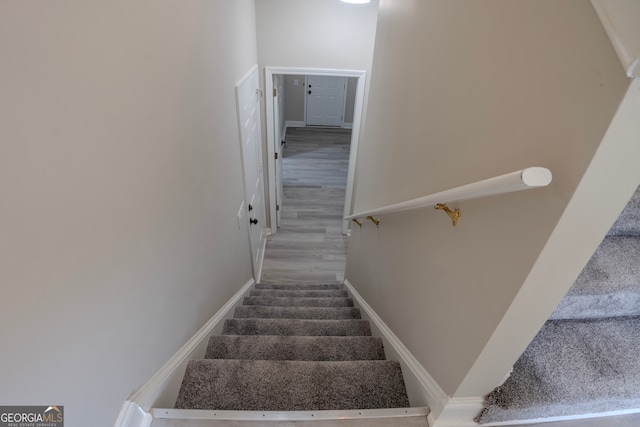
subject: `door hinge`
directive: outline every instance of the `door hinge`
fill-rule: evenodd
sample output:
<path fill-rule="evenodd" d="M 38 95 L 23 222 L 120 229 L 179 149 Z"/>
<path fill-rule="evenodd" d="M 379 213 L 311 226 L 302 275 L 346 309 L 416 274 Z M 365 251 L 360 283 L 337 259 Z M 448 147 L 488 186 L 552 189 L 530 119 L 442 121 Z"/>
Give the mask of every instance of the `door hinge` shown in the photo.
<path fill-rule="evenodd" d="M 276 206 L 276 211 L 280 211 L 280 206 L 278 203 Z"/>
<path fill-rule="evenodd" d="M 278 153 L 274 153 L 276 154 L 274 155 L 276 160 L 278 159 Z"/>
<path fill-rule="evenodd" d="M 275 88 L 273 88 L 273 96 L 276 97 L 277 95 L 277 89 Z"/>

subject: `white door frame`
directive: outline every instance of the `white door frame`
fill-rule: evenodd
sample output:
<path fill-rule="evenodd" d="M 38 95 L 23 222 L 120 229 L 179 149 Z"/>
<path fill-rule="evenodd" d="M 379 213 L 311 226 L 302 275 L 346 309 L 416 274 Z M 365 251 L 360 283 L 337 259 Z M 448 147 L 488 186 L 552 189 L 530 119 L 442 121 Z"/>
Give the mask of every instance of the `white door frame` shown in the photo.
<path fill-rule="evenodd" d="M 343 217 L 351 214 L 356 161 L 364 102 L 366 71 L 357 70 L 324 69 L 277 67 L 265 67 L 265 93 L 270 96 L 273 92 L 273 75 L 313 75 L 353 77 L 357 79 L 353 120 L 346 191 Z M 267 164 L 269 197 L 270 223 L 271 233 L 277 233 L 275 192 L 276 186 L 274 163 L 275 159 L 274 136 L 274 123 L 273 100 L 265 101 L 266 109 L 267 155 L 269 160 Z M 348 234 L 349 221 L 343 220 L 342 227 L 342 234 Z"/>

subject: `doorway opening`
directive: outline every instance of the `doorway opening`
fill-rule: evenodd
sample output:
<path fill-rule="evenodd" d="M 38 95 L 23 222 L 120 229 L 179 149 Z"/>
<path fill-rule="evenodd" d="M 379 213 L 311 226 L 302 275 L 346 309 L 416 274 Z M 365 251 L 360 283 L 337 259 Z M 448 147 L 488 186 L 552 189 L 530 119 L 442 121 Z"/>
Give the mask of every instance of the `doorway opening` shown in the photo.
<path fill-rule="evenodd" d="M 279 185 L 278 173 L 281 173 L 282 143 L 286 129 L 283 119 L 284 111 L 281 111 L 284 102 L 277 96 L 278 90 L 277 86 L 284 85 L 284 79 L 277 79 L 274 86 L 274 76 L 313 76 L 345 78 L 354 82 L 353 110 L 351 139 L 344 210 L 343 216 L 348 216 L 351 212 L 356 160 L 359 138 L 360 125 L 364 103 L 364 96 L 366 72 L 357 70 L 344 70 L 265 67 L 265 85 L 266 93 L 275 95 L 266 101 L 267 158 L 270 159 L 268 165 L 268 182 L 270 219 L 269 224 L 271 233 L 277 233 L 278 223 L 278 200 L 280 200 L 282 189 Z M 349 221 L 342 220 L 342 233 L 347 235 L 349 228 Z M 304 118 L 298 125 L 307 125 L 307 106 L 305 101 Z M 344 124 L 344 113 L 346 105 L 346 98 L 342 99 L 342 123 Z M 340 104 L 334 100 L 334 106 Z M 305 90 L 310 90 L 306 85 Z M 305 85 L 309 84 L 305 80 Z M 312 92 L 314 88 L 312 84 Z"/>

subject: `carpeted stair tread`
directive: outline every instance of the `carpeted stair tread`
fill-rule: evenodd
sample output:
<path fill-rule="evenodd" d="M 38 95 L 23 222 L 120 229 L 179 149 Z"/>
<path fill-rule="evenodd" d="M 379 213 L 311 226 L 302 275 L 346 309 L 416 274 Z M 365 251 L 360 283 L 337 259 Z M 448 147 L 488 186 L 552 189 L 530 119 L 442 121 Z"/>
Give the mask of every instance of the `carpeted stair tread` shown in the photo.
<path fill-rule="evenodd" d="M 633 236 L 608 236 L 602 242 L 577 279 L 551 316 L 551 319 L 576 319 L 599 318 L 640 315 L 640 238 Z"/>
<path fill-rule="evenodd" d="M 288 297 L 311 298 L 348 298 L 348 292 L 344 290 L 252 290 L 249 295 L 251 297 Z"/>
<path fill-rule="evenodd" d="M 361 319 L 361 314 L 359 308 L 349 307 L 289 307 L 267 306 L 237 306 L 234 311 L 234 318 L 277 318 L 300 319 Z"/>
<path fill-rule="evenodd" d="M 485 408 L 475 420 L 482 423 L 525 420 L 632 409 L 640 406 L 640 191 L 639 187 L 562 301 L 514 366 L 513 372 L 504 383 L 489 394 Z"/>
<path fill-rule="evenodd" d="M 512 375 L 488 396 L 486 407 L 475 421 L 483 423 L 529 419 L 610 411 L 640 407 L 640 316 L 618 318 L 583 320 L 560 320 L 547 322 L 514 366 Z"/>
<path fill-rule="evenodd" d="M 614 224 L 608 232 L 609 235 L 635 235 L 640 236 L 640 186 L 634 194 L 623 210 Z"/>
<path fill-rule="evenodd" d="M 310 298 L 288 297 L 245 297 L 243 300 L 243 305 L 281 306 L 317 307 L 352 307 L 354 306 L 352 298 Z"/>
<path fill-rule="evenodd" d="M 409 403 L 400 367 L 396 361 L 347 361 L 335 362 L 313 361 L 264 361 L 202 359 L 189 361 L 175 407 L 181 409 L 248 410 L 278 411 L 367 409 L 408 407 Z"/>
<path fill-rule="evenodd" d="M 344 290 L 345 288 L 343 284 L 256 284 L 254 289 L 259 290 L 270 290 L 268 289 L 277 290 Z"/>
<path fill-rule="evenodd" d="M 381 339 L 368 336 L 278 336 L 256 335 L 225 335 L 210 337 L 205 359 L 238 359 L 261 360 L 297 360 L 320 361 L 373 360 L 385 360 L 385 355 Z"/>
<path fill-rule="evenodd" d="M 364 320 L 353 319 L 333 320 L 280 319 L 227 319 L 224 323 L 222 335 L 273 335 L 296 336 L 371 336 L 370 324 Z"/>

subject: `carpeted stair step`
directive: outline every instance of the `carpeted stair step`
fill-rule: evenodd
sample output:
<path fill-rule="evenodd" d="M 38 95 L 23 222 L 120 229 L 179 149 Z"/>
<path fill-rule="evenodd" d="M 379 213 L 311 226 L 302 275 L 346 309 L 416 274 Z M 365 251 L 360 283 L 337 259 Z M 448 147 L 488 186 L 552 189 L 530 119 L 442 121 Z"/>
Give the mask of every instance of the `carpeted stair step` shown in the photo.
<path fill-rule="evenodd" d="M 616 318 L 585 320 L 567 320 L 547 321 L 541 330 L 514 366 L 511 376 L 499 387 L 489 394 L 484 411 L 475 420 L 484 423 L 613 411 L 640 407 L 640 317 L 622 317 Z"/>
<path fill-rule="evenodd" d="M 251 297 L 288 297 L 311 298 L 348 298 L 348 292 L 344 290 L 252 290 L 249 295 Z"/>
<path fill-rule="evenodd" d="M 640 315 L 640 237 L 632 236 L 608 236 L 602 242 L 577 279 L 551 316 L 551 319 L 576 319 L 599 318 Z"/>
<path fill-rule="evenodd" d="M 371 336 L 370 324 L 364 320 L 349 319 L 337 320 L 312 320 L 290 319 L 227 319 L 224 323 L 222 335 L 273 335 L 296 336 Z"/>
<path fill-rule="evenodd" d="M 640 188 L 638 188 L 592 257 L 552 315 L 513 367 L 513 371 L 506 381 L 489 394 L 485 407 L 476 420 L 481 423 L 505 422 L 633 409 L 640 407 L 640 309 Z"/>
<path fill-rule="evenodd" d="M 343 284 L 256 284 L 254 289 L 259 290 L 344 290 L 345 288 Z"/>
<path fill-rule="evenodd" d="M 200 359 L 189 361 L 175 407 L 181 409 L 242 410 L 274 411 L 367 409 L 408 407 L 409 403 L 400 367 L 396 361 L 344 361 L 336 362 L 314 361 L 285 361 Z"/>
<path fill-rule="evenodd" d="M 608 232 L 609 235 L 633 235 L 640 236 L 640 186 L 634 194 L 623 210 L 614 224 Z"/>
<path fill-rule="evenodd" d="M 237 306 L 234 311 L 234 318 L 265 318 L 312 319 L 361 319 L 361 314 L 359 308 L 349 307 L 289 307 L 267 306 Z"/>
<path fill-rule="evenodd" d="M 243 305 L 281 306 L 315 307 L 352 307 L 354 306 L 352 298 L 320 298 L 278 297 L 249 297 L 251 296 L 243 298 Z"/>
<path fill-rule="evenodd" d="M 385 360 L 385 355 L 381 339 L 367 336 L 284 336 L 247 335 L 225 335 L 210 337 L 205 359 L 237 359 L 260 360 L 297 360 L 320 361 L 373 360 Z"/>

